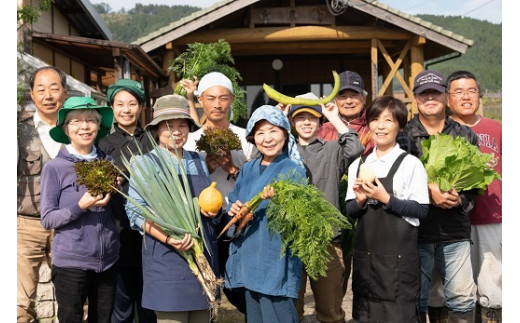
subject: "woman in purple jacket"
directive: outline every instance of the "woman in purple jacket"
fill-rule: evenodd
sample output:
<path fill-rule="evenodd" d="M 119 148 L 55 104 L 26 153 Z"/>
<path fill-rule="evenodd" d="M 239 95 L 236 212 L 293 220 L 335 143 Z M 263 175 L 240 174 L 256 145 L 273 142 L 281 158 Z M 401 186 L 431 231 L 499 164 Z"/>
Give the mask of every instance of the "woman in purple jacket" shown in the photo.
<path fill-rule="evenodd" d="M 113 160 L 93 144 L 108 134 L 113 120 L 113 113 L 110 107 L 98 106 L 91 97 L 71 97 L 65 103 L 63 108 L 59 110 L 57 125 L 50 130 L 50 136 L 56 141 L 64 144 L 55 159 L 46 163 L 42 170 L 41 186 L 41 223 L 45 229 L 54 229 L 55 233 L 52 243 L 52 278 L 55 288 L 58 307 L 58 318 L 61 323 L 76 322 L 81 323 L 83 318 L 83 306 L 88 298 L 88 322 L 109 322 L 113 309 L 117 275 L 117 263 L 119 256 L 119 239 L 110 201 L 110 194 L 94 196 L 88 192 L 86 186 L 77 184 L 77 177 L 74 167 L 77 162 L 101 159 Z"/>

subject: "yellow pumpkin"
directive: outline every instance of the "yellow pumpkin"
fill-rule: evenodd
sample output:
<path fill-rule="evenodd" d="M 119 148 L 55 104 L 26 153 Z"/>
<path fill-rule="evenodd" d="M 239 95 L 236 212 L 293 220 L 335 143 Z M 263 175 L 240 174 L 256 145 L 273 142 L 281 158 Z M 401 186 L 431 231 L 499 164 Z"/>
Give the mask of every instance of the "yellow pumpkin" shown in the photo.
<path fill-rule="evenodd" d="M 210 186 L 201 191 L 198 198 L 198 202 L 199 206 L 203 211 L 208 212 L 214 213 L 218 212 L 221 208 L 223 204 L 223 197 L 221 193 L 216 189 L 216 182 L 212 182 Z"/>

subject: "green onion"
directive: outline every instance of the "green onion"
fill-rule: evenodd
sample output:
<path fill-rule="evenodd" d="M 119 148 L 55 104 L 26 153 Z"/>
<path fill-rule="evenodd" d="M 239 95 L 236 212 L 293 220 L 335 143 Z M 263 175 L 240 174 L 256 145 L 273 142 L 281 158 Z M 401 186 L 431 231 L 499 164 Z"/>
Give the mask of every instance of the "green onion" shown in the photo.
<path fill-rule="evenodd" d="M 139 153 L 135 154 L 130 150 L 130 159 L 123 155 L 123 163 L 130 174 L 126 175 L 122 170 L 118 171 L 130 182 L 132 186 L 148 205 L 144 206 L 126 194 L 118 190 L 136 210 L 142 217 L 156 224 L 169 235 L 181 240 L 187 232 L 191 235 L 194 241 L 194 246 L 188 251 L 179 252 L 187 261 L 191 270 L 197 278 L 208 298 L 211 307 L 215 310 L 217 303 L 216 297 L 224 281 L 216 277 L 204 254 L 204 248 L 207 244 L 204 237 L 197 197 L 192 196 L 184 166 L 179 152 L 175 148 L 175 157 L 168 151 L 160 147 L 147 130 L 147 134 L 152 144 L 158 159 L 144 155 L 139 146 Z M 181 180 L 175 165 L 179 165 Z M 171 139 L 173 137 L 170 130 Z M 138 157 L 139 162 L 135 162 Z"/>

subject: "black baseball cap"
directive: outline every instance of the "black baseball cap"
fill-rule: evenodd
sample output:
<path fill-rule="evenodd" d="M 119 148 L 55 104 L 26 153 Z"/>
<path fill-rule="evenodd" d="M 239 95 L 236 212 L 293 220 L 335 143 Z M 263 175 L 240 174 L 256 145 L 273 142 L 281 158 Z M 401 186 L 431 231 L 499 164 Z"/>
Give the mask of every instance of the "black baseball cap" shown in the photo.
<path fill-rule="evenodd" d="M 340 92 L 346 89 L 350 89 L 355 91 L 359 93 L 363 93 L 365 91 L 364 88 L 364 84 L 363 80 L 359 74 L 355 72 L 351 71 L 345 71 L 339 74 L 340 80 Z"/>

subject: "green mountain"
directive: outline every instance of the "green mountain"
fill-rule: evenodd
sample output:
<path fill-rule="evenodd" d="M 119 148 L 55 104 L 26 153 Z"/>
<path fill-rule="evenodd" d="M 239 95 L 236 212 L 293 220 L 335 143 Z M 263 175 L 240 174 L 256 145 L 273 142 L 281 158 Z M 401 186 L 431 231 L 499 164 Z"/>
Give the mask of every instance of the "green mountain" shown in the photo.
<path fill-rule="evenodd" d="M 202 8 L 185 5 L 176 5 L 172 6 L 162 5 L 145 5 L 137 3 L 134 8 L 125 12 L 123 9 L 118 12 L 113 12 L 109 5 L 105 3 L 93 4 L 96 9 L 107 26 L 111 30 L 113 40 L 129 43 L 141 37 L 149 34 L 155 31 L 197 11 Z"/>
<path fill-rule="evenodd" d="M 417 15 L 422 19 L 444 28 L 474 41 L 474 45 L 468 49 L 466 53 L 460 57 L 446 61 L 429 65 L 428 68 L 437 70 L 447 75 L 456 70 L 463 69 L 468 70 L 475 74 L 481 84 L 483 91 L 488 92 L 501 92 L 502 88 L 502 24 L 494 24 L 489 22 L 466 17 L 456 16 Z M 107 3 L 94 4 L 105 23 L 111 31 L 114 41 L 131 42 L 172 23 L 202 8 L 176 5 L 171 6 L 161 5 L 148 5 L 136 4 L 134 8 L 125 12 L 123 8 L 118 12 L 114 12 Z"/>
<path fill-rule="evenodd" d="M 456 16 L 418 15 L 419 18 L 430 22 L 474 41 L 474 45 L 468 49 L 466 53 L 460 57 L 436 64 L 430 65 L 428 69 L 435 69 L 447 76 L 454 71 L 463 69 L 472 72 L 478 79 L 483 91 L 494 92 L 501 92 L 502 88 L 502 24 L 494 24 L 489 22 L 466 17 Z"/>

